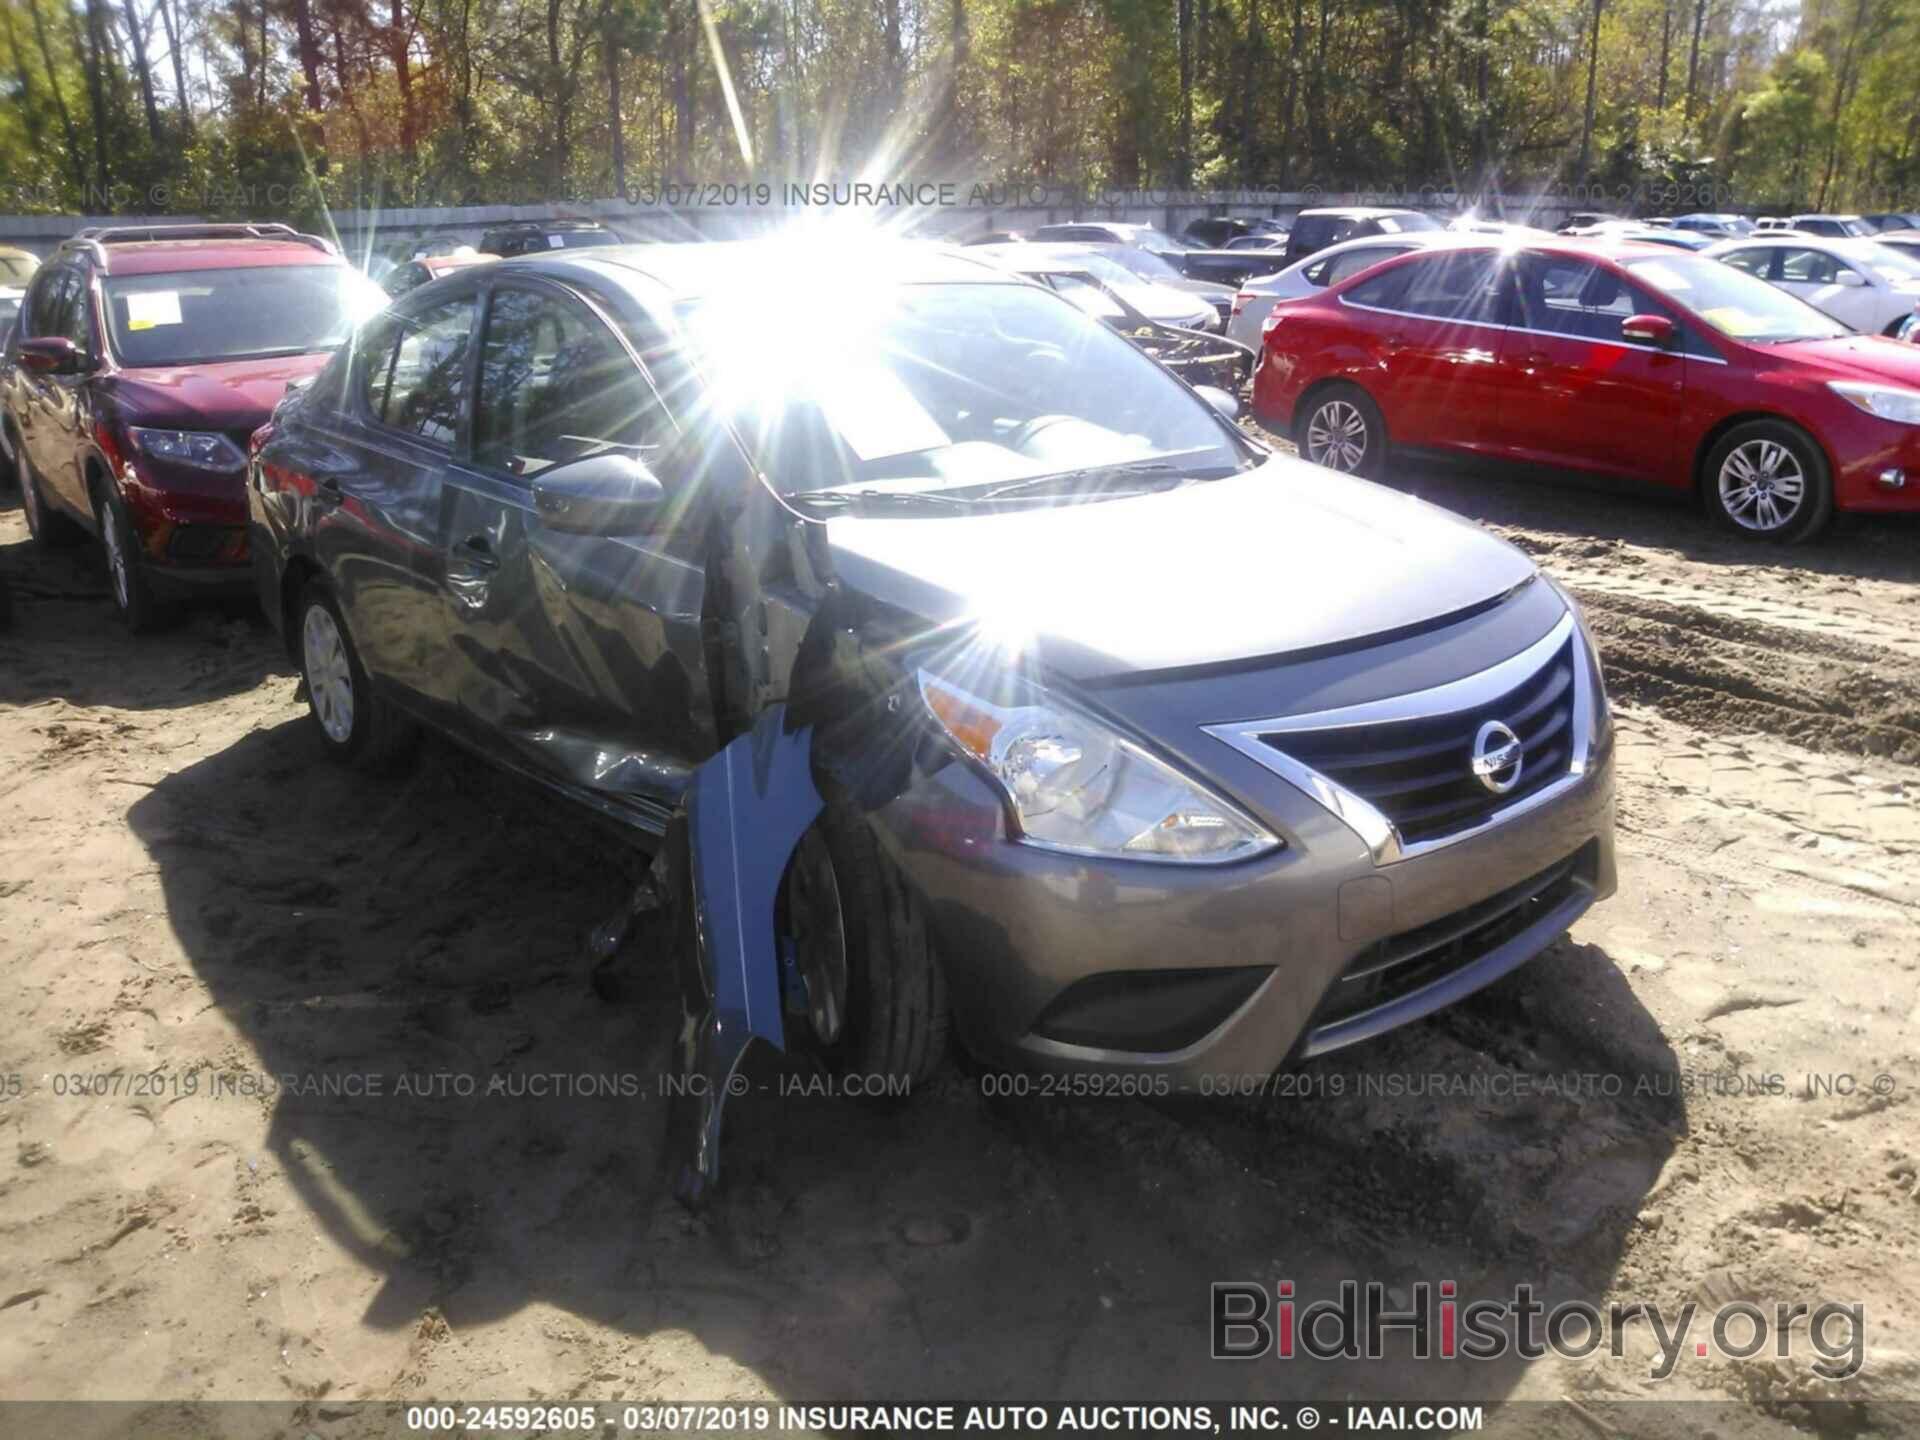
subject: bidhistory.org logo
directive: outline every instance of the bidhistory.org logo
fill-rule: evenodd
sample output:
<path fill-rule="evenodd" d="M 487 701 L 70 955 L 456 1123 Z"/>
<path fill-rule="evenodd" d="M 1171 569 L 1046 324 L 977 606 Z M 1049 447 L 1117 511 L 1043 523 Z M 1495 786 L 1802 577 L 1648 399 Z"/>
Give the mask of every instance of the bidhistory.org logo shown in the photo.
<path fill-rule="evenodd" d="M 1308 1300 L 1295 1294 L 1295 1282 L 1280 1279 L 1271 1291 L 1256 1282 L 1213 1282 L 1211 1289 L 1211 1353 L 1214 1360 L 1381 1359 L 1393 1355 L 1424 1359 L 1495 1360 L 1511 1354 L 1533 1360 L 1550 1353 L 1566 1359 L 1625 1355 L 1628 1322 L 1642 1320 L 1658 1352 L 1649 1372 L 1653 1379 L 1667 1379 L 1686 1355 L 1747 1359 L 1769 1353 L 1784 1359 L 1801 1343 L 1817 1354 L 1812 1370 L 1826 1380 L 1850 1380 L 1864 1363 L 1865 1333 L 1863 1306 L 1855 1304 L 1735 1301 L 1709 1309 L 1689 1300 L 1672 1309 L 1641 1301 L 1612 1302 L 1606 1308 L 1578 1299 L 1544 1304 L 1529 1284 L 1516 1285 L 1511 1298 L 1461 1300 L 1455 1281 L 1414 1282 L 1403 1304 L 1379 1282 L 1340 1281 L 1337 1295 Z"/>

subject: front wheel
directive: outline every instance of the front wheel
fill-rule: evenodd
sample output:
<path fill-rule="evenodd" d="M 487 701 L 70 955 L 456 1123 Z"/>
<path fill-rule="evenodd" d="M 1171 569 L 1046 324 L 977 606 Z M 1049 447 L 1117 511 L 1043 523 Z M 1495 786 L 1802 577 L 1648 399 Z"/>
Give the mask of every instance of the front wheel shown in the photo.
<path fill-rule="evenodd" d="M 813 1054 L 831 1073 L 908 1086 L 933 1074 L 945 1058 L 948 1040 L 948 994 L 921 905 L 903 875 L 879 847 L 866 819 L 843 806 L 832 804 L 796 846 L 781 893 L 780 906 L 793 972 L 788 984 L 787 1026 L 796 1048 Z"/>
<path fill-rule="evenodd" d="M 1800 428 L 1782 421 L 1760 420 L 1736 426 L 1717 443 L 1706 462 L 1703 488 L 1708 509 L 1721 525 L 1743 536 L 1783 543 L 1800 543 L 1822 532 L 1833 515 L 1833 497 L 1830 471 L 1820 447 Z"/>
<path fill-rule="evenodd" d="M 1328 387 L 1309 398 L 1296 423 L 1295 445 L 1306 459 L 1336 471 L 1368 478 L 1377 476 L 1385 460 L 1388 444 L 1385 422 L 1373 400 L 1356 386 L 1343 384 Z"/>
<path fill-rule="evenodd" d="M 110 485 L 102 483 L 96 488 L 95 505 L 116 610 L 129 632 L 138 635 L 154 629 L 164 617 L 165 612 L 139 562 L 140 549 L 137 536 L 125 503 Z"/>
<path fill-rule="evenodd" d="M 299 604 L 300 659 L 312 719 L 328 755 L 342 763 L 369 770 L 384 768 L 403 754 L 417 734 L 412 724 L 374 694 L 335 599 L 324 582 L 314 580 L 306 585 Z"/>

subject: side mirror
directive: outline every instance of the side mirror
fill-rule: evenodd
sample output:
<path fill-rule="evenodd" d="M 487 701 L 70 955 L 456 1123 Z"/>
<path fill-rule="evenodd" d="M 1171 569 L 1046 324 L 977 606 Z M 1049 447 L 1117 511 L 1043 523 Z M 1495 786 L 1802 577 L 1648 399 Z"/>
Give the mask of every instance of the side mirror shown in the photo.
<path fill-rule="evenodd" d="M 1669 344 L 1675 333 L 1675 323 L 1668 317 L 1650 314 L 1636 314 L 1622 321 L 1621 332 L 1624 339 L 1659 345 Z"/>
<path fill-rule="evenodd" d="M 1868 282 L 1859 272 L 1851 269 L 1843 269 L 1838 272 L 1834 282 L 1845 288 L 1861 288 L 1866 286 Z"/>
<path fill-rule="evenodd" d="M 71 339 L 66 337 L 34 337 L 23 340 L 20 345 L 20 361 L 30 370 L 44 374 L 79 374 L 87 368 L 85 355 Z"/>
<path fill-rule="evenodd" d="M 1237 421 L 1240 411 L 1239 400 L 1226 390 L 1210 385 L 1199 385 L 1194 387 L 1196 393 L 1225 419 L 1230 422 Z"/>
<path fill-rule="evenodd" d="M 662 485 L 643 461 L 624 451 L 606 451 L 552 467 L 533 479 L 532 492 L 535 509 L 545 527 L 563 533 L 605 536 L 632 535 L 646 530 L 665 497 Z"/>

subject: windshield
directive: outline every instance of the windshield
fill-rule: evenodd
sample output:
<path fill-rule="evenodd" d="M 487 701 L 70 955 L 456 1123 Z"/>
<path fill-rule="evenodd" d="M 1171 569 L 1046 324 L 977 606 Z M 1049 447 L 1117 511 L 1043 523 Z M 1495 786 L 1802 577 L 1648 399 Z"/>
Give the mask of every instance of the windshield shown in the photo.
<path fill-rule="evenodd" d="M 1889 245 L 1875 243 L 1863 248 L 1864 262 L 1882 279 L 1892 284 L 1920 281 L 1920 262 Z"/>
<path fill-rule="evenodd" d="M 105 280 L 106 323 L 114 354 L 122 365 L 136 368 L 268 358 L 330 349 L 340 344 L 359 321 L 382 309 L 389 297 L 360 271 L 339 264 L 242 268 L 114 277 Z"/>
<path fill-rule="evenodd" d="M 810 298 L 804 308 L 821 312 L 821 322 L 765 326 L 763 308 L 740 295 L 710 297 L 680 305 L 676 318 L 720 412 L 734 425 L 763 471 L 783 494 L 836 489 L 924 493 L 1164 461 L 1167 477 L 1215 478 L 1243 467 L 1245 454 L 1203 401 L 1105 326 L 1043 288 L 1017 283 L 879 284 Z"/>
<path fill-rule="evenodd" d="M 1142 225 L 1132 228 L 1132 243 L 1136 246 L 1152 250 L 1177 251 L 1194 248 L 1175 239 L 1155 227 Z"/>
<path fill-rule="evenodd" d="M 1747 273 L 1715 259 L 1677 254 L 1629 261 L 1627 266 L 1636 278 L 1671 297 L 1718 331 L 1734 339 L 1763 343 L 1832 338 L 1850 333 L 1849 329 L 1791 295 Z"/>
<path fill-rule="evenodd" d="M 1152 281 L 1179 281 L 1185 278 L 1179 270 L 1159 254 L 1132 247 L 1117 247 L 1111 260 L 1135 277 Z"/>

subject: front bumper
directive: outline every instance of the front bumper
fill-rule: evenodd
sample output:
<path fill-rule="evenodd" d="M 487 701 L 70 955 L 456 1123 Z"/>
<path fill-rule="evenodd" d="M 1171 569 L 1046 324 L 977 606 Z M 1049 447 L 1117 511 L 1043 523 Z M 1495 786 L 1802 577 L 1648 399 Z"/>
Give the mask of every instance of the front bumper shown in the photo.
<path fill-rule="evenodd" d="M 1283 777 L 1222 745 L 1203 769 L 1286 841 L 1284 849 L 1231 867 L 1182 866 L 1077 857 L 1008 841 L 997 793 L 958 762 L 924 777 L 875 816 L 884 846 L 925 900 L 967 1048 L 988 1064 L 1061 1071 L 1162 1076 L 1172 1090 L 1205 1091 L 1220 1081 L 1267 1075 L 1289 1061 L 1355 1043 L 1437 1010 L 1504 975 L 1548 946 L 1587 909 L 1616 889 L 1611 727 L 1595 735 L 1583 767 L 1543 800 L 1442 844 L 1414 846 L 1386 859 L 1355 830 Z"/>

